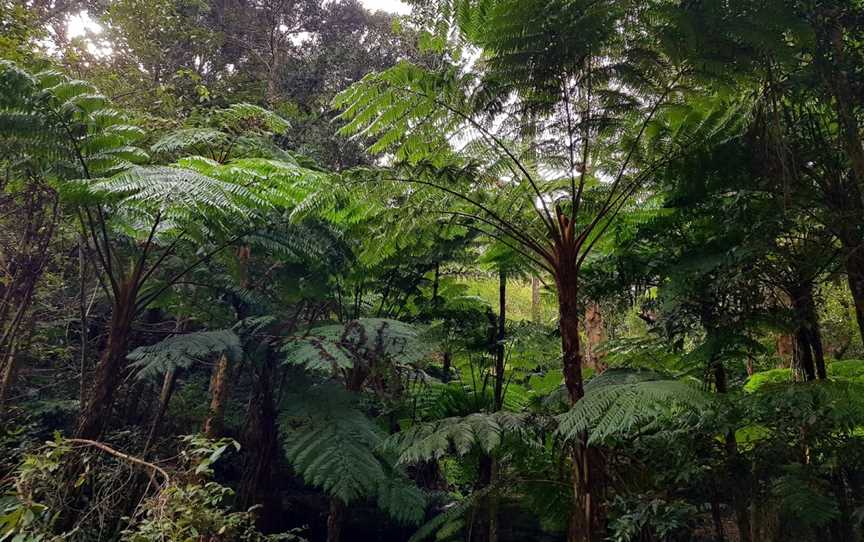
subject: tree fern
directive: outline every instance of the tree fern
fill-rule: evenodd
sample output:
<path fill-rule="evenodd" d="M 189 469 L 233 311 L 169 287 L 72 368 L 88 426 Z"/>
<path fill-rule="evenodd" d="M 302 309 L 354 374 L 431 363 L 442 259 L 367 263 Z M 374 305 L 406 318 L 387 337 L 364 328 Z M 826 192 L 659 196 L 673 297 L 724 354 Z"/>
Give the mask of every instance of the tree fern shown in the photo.
<path fill-rule="evenodd" d="M 569 411 L 559 416 L 558 434 L 568 439 L 578 438 L 581 433 L 588 431 L 592 442 L 600 442 L 612 436 L 625 435 L 641 425 L 657 418 L 667 416 L 681 410 L 704 407 L 709 403 L 708 397 L 695 383 L 685 380 L 671 380 L 658 373 L 610 369 L 586 385 L 585 394 Z"/>
<path fill-rule="evenodd" d="M 476 413 L 461 417 L 455 417 L 421 423 L 393 435 L 387 440 L 386 447 L 395 450 L 399 455 L 399 463 L 412 464 L 440 458 L 452 451 L 459 455 L 464 455 L 475 449 L 490 453 L 499 447 L 506 435 L 518 435 L 529 441 L 536 438 L 534 419 L 527 415 L 502 411 L 490 413 Z"/>

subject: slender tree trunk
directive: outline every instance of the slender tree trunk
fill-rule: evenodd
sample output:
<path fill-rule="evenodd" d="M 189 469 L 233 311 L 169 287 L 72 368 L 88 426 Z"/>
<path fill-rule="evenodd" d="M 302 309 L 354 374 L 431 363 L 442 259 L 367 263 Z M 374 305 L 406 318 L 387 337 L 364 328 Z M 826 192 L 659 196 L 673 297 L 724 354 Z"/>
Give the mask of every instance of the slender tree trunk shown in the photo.
<path fill-rule="evenodd" d="M 80 370 L 79 393 L 79 409 L 83 411 L 86 404 L 87 386 L 87 361 L 89 341 L 88 336 L 87 311 L 86 300 L 86 267 L 87 263 L 84 238 L 81 234 L 78 241 L 79 287 L 79 297 L 78 301 L 79 305 L 80 335 L 80 349 L 79 360 Z"/>
<path fill-rule="evenodd" d="M 212 373 L 209 390 L 211 398 L 207 417 L 203 425 L 203 432 L 206 437 L 212 439 L 216 439 L 222 436 L 224 425 L 224 412 L 229 394 L 229 364 L 227 355 L 223 354 L 219 359 Z"/>
<path fill-rule="evenodd" d="M 172 367 L 165 373 L 156 412 L 153 418 L 149 432 L 142 454 L 142 458 L 146 459 L 148 453 L 152 446 L 160 427 L 162 421 L 166 412 L 175 387 L 177 375 L 176 369 Z"/>
<path fill-rule="evenodd" d="M 81 412 L 77 429 L 75 433 L 76 438 L 96 440 L 101 434 L 111 413 L 115 391 L 119 383 L 125 365 L 128 343 L 128 337 L 135 311 L 135 300 L 134 289 L 127 284 L 123 283 L 114 304 L 107 342 L 95 370 L 92 387 L 85 407 Z"/>
<path fill-rule="evenodd" d="M 0 360 L 0 389 L 0 415 L 5 411 L 5 405 L 8 398 L 9 391 L 11 390 L 17 371 L 17 365 L 16 361 L 17 357 L 17 343 L 13 343 L 4 357 L 5 359 Z"/>
<path fill-rule="evenodd" d="M 538 277 L 532 275 L 531 284 L 532 289 L 531 294 L 531 314 L 532 322 L 536 324 L 540 323 L 542 319 L 542 311 L 540 289 L 540 281 Z"/>
<path fill-rule="evenodd" d="M 504 391 L 505 356 L 506 322 L 506 296 L 507 276 L 506 271 L 502 270 L 499 273 L 499 310 L 497 328 L 497 335 L 495 349 L 495 370 L 494 393 L 494 403 L 493 408 L 496 412 L 503 407 Z"/>

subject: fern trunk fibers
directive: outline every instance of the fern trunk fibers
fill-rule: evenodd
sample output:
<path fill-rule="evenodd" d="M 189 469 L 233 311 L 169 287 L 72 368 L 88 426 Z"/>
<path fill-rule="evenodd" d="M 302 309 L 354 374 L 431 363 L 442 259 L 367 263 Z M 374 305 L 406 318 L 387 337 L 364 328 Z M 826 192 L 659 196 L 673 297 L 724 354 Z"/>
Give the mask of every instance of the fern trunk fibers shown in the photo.
<path fill-rule="evenodd" d="M 219 359 L 211 377 L 210 390 L 211 398 L 207 416 L 203 426 L 203 432 L 206 437 L 212 439 L 216 439 L 222 436 L 224 424 L 224 412 L 229 393 L 229 374 L 228 357 L 224 353 Z"/>
<path fill-rule="evenodd" d="M 572 454 L 572 470 L 571 474 L 575 507 L 569 519 L 568 533 L 567 538 L 568 542 L 598 542 L 605 539 L 606 521 L 603 505 L 604 466 L 602 456 L 599 451 L 588 446 L 588 435 L 586 431 L 573 443 Z M 557 273 L 556 280 L 558 290 L 559 312 L 559 327 L 562 340 L 563 368 L 563 376 L 571 404 L 574 404 L 584 396 L 584 387 L 582 371 L 582 357 L 580 349 L 578 296 L 578 278 L 576 270 L 566 269 Z"/>
<path fill-rule="evenodd" d="M 585 317 L 586 345 L 586 357 L 587 365 L 599 373 L 605 369 L 603 362 L 603 357 L 599 350 L 599 346 L 605 339 L 605 331 L 603 317 L 598 303 L 590 303 L 586 309 Z"/>
<path fill-rule="evenodd" d="M 81 413 L 75 437 L 83 439 L 98 439 L 110 415 L 114 398 L 114 393 L 120 381 L 127 353 L 128 338 L 135 312 L 135 289 L 129 282 L 119 284 L 119 291 L 115 299 L 108 334 L 107 342 L 95 370 L 92 387 L 85 406 Z"/>

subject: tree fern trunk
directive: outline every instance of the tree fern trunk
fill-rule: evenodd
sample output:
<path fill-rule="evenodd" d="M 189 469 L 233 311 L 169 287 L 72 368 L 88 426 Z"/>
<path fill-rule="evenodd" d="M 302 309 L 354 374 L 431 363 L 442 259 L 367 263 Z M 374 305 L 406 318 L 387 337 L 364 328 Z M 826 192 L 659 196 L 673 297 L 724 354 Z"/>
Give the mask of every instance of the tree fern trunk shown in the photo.
<path fill-rule="evenodd" d="M 327 542 L 341 542 L 342 538 L 342 532 L 346 517 L 347 508 L 344 502 L 340 499 L 336 497 L 331 497 L 330 502 L 330 507 L 327 520 Z"/>
<path fill-rule="evenodd" d="M 736 437 L 734 431 L 729 430 L 725 436 L 725 448 L 730 475 L 730 479 L 735 480 L 735 485 L 732 496 L 732 503 L 735 510 L 736 518 L 739 530 L 739 541 L 744 542 L 752 542 L 749 504 L 749 474 L 743 457 L 738 453 Z M 716 392 L 721 395 L 728 392 L 726 374 L 722 362 L 716 360 L 712 362 L 713 368 Z"/>
<path fill-rule="evenodd" d="M 603 498 L 604 476 L 604 464 L 598 450 L 588 447 L 588 433 L 583 433 L 572 446 L 572 467 L 571 474 L 575 507 L 569 519 L 567 541 L 572 542 L 598 542 L 605 539 L 606 519 Z M 571 404 L 574 404 L 584 396 L 584 385 L 582 373 L 582 356 L 580 350 L 578 298 L 578 277 L 575 270 L 566 269 L 556 276 L 559 304 L 559 326 L 562 342 L 564 380 Z"/>
<path fill-rule="evenodd" d="M 219 359 L 216 366 L 213 371 L 210 384 L 210 392 L 211 398 L 207 417 L 203 425 L 203 432 L 207 438 L 214 439 L 221 437 L 222 435 L 224 423 L 224 412 L 229 392 L 229 368 L 227 355 L 223 354 Z"/>
<path fill-rule="evenodd" d="M 246 426 L 243 437 L 244 460 L 242 477 L 238 493 L 239 506 L 244 510 L 256 505 L 261 505 L 257 519 L 258 527 L 267 530 L 274 521 L 277 504 L 273 498 L 272 476 L 273 464 L 278 452 L 278 433 L 276 425 L 276 410 L 273 392 L 273 383 L 275 379 L 274 361 L 268 356 L 257 369 L 247 412 Z"/>
<path fill-rule="evenodd" d="M 847 247 L 848 253 L 846 263 L 847 279 L 854 303 L 857 322 L 862 341 L 864 341 L 864 243 L 856 246 Z"/>
<path fill-rule="evenodd" d="M 76 438 L 91 439 L 98 439 L 110 417 L 115 391 L 120 381 L 127 353 L 128 338 L 135 309 L 135 301 L 134 288 L 127 283 L 123 283 L 115 301 L 109 326 L 107 343 L 101 355 L 94 374 L 93 385 L 87 399 L 86 405 L 81 413 L 75 434 Z"/>

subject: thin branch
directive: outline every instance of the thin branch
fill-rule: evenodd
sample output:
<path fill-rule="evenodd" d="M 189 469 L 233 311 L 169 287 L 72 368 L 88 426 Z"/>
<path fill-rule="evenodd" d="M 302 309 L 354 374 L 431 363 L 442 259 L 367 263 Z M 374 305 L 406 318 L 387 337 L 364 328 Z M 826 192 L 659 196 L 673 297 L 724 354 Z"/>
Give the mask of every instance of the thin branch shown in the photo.
<path fill-rule="evenodd" d="M 93 440 L 74 438 L 69 438 L 64 441 L 71 443 L 94 447 L 128 462 L 145 467 L 151 471 L 151 478 L 153 473 L 158 473 L 163 477 L 166 485 L 172 480 L 167 471 L 155 464 L 119 451 L 104 444 Z"/>

